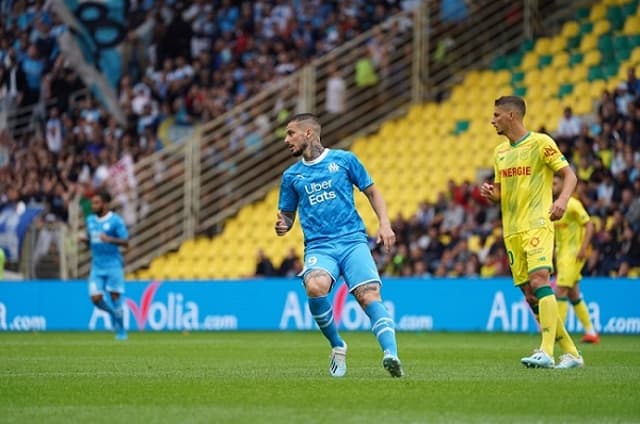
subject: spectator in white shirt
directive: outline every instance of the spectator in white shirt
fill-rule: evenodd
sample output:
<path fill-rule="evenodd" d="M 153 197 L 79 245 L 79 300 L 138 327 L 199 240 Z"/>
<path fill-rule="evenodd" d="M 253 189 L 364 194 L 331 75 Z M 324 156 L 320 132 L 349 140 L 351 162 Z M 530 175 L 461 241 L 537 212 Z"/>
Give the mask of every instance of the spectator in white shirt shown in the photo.
<path fill-rule="evenodd" d="M 573 138 L 577 136 L 580 132 L 581 123 L 580 119 L 573 115 L 571 107 L 565 107 L 562 118 L 560 119 L 558 127 L 557 136 L 559 138 Z"/>
<path fill-rule="evenodd" d="M 336 66 L 332 64 L 329 69 L 329 73 L 330 75 L 327 81 L 326 92 L 326 102 L 325 106 L 327 111 L 332 114 L 342 114 L 345 110 L 346 82 L 341 76 Z"/>
<path fill-rule="evenodd" d="M 57 155 L 59 154 L 62 147 L 62 125 L 57 108 L 53 107 L 50 112 L 49 118 L 46 123 L 46 140 L 47 146 L 49 151 Z"/>

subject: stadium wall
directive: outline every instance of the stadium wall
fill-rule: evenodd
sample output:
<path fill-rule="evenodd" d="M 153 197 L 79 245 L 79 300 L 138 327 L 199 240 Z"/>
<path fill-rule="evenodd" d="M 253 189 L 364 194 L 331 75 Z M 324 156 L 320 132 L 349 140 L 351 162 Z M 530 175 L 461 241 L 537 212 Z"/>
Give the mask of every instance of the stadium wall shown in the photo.
<path fill-rule="evenodd" d="M 125 325 L 132 331 L 229 331 L 242 330 L 289 331 L 308 330 L 316 328 L 308 309 L 304 291 L 298 279 L 249 279 L 229 281 L 168 281 L 128 282 L 126 291 Z M 485 279 L 385 278 L 383 295 L 400 331 L 451 331 L 536 332 L 537 326 L 522 296 L 508 278 Z M 0 283 L 0 331 L 103 331 L 111 328 L 110 320 L 105 313 L 92 306 L 88 298 L 86 283 L 82 281 L 40 281 Z M 583 280 L 582 289 L 596 327 L 601 333 L 640 334 L 640 285 L 637 280 L 594 278 Z M 340 281 L 332 292 L 336 320 L 342 330 L 368 330 L 371 323 Z M 581 331 L 571 308 L 567 326 L 570 331 Z"/>

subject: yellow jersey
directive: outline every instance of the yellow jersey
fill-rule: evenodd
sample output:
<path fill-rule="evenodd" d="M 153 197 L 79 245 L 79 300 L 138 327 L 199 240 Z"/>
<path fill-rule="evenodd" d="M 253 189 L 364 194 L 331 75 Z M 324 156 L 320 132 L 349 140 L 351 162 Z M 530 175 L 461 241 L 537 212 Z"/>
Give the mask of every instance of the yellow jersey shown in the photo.
<path fill-rule="evenodd" d="M 569 199 L 565 213 L 561 219 L 555 222 L 555 239 L 557 256 L 571 256 L 575 258 L 583 242 L 585 233 L 585 225 L 590 221 L 590 217 L 581 202 L 577 199 L 573 197 Z"/>
<path fill-rule="evenodd" d="M 496 147 L 494 154 L 494 163 L 495 183 L 500 185 L 500 199 L 502 215 L 503 233 L 505 237 L 517 233 L 545 227 L 553 231 L 553 227 L 550 218 L 550 210 L 553 202 L 552 195 L 553 174 L 568 165 L 566 158 L 562 155 L 553 139 L 544 133 L 528 132 L 525 136 L 513 144 L 507 141 Z"/>

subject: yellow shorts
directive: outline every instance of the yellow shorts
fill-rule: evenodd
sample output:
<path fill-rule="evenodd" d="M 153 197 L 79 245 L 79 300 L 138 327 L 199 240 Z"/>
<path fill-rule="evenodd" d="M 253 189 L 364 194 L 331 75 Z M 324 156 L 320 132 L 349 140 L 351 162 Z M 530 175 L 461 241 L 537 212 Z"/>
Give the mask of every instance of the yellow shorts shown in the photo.
<path fill-rule="evenodd" d="M 557 273 L 556 283 L 558 286 L 571 288 L 578 282 L 581 280 L 581 272 L 586 260 L 577 260 L 575 256 L 556 257 L 556 275 Z"/>
<path fill-rule="evenodd" d="M 506 236 L 504 240 L 515 286 L 519 286 L 529 281 L 529 274 L 540 269 L 547 269 L 553 273 L 553 262 L 554 230 L 547 228 L 538 228 Z"/>

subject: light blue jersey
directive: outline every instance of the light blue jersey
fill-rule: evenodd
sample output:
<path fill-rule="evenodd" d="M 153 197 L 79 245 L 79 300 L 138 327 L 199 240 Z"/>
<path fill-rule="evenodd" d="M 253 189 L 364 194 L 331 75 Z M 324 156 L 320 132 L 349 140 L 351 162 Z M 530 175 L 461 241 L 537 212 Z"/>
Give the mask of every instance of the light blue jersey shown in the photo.
<path fill-rule="evenodd" d="M 119 215 L 110 211 L 102 217 L 93 214 L 88 217 L 86 223 L 92 258 L 92 265 L 88 283 L 88 291 L 96 307 L 103 310 L 109 314 L 117 334 L 116 340 L 127 340 L 126 331 L 123 320 L 123 295 L 125 291 L 124 270 L 124 262 L 119 245 L 102 241 L 101 237 L 102 233 L 113 238 L 124 240 L 128 239 L 128 232 L 123 220 Z M 110 305 L 104 297 L 105 292 L 111 293 Z M 118 293 L 121 295 L 114 298 L 114 293 Z"/>
<path fill-rule="evenodd" d="M 372 284 L 382 284 L 376 265 L 368 246 L 366 228 L 354 204 L 354 186 L 363 191 L 372 186 L 373 181 L 366 169 L 355 155 L 349 151 L 325 149 L 319 157 L 312 161 L 300 160 L 285 171 L 282 177 L 278 207 L 281 212 L 298 213 L 305 240 L 304 259 L 304 268 L 301 274 L 304 285 L 308 274 L 317 270 L 324 270 L 332 279 L 329 292 L 339 277 L 343 277 L 348 288 L 352 293 L 362 286 Z M 312 296 L 307 288 L 309 310 L 316 323 L 332 347 L 330 370 L 332 377 L 343 377 L 346 372 L 346 344 L 339 334 L 332 307 L 326 294 Z M 381 300 L 375 300 L 362 307 L 371 321 L 371 327 L 384 354 L 383 365 L 395 378 L 401 376 L 403 372 L 398 358 L 393 319 Z M 336 359 L 342 354 L 342 362 Z"/>
<path fill-rule="evenodd" d="M 280 188 L 279 209 L 284 212 L 298 212 L 300 223 L 304 234 L 305 246 L 307 247 L 338 239 L 358 239 L 366 241 L 366 232 L 364 224 L 355 207 L 353 193 L 353 185 L 362 191 L 373 184 L 373 180 L 357 157 L 350 151 L 325 149 L 321 156 L 310 162 L 303 160 L 297 162 L 286 170 L 283 175 Z"/>
<path fill-rule="evenodd" d="M 92 268 L 99 271 L 123 268 L 124 264 L 123 258 L 120 252 L 120 248 L 117 244 L 103 242 L 100 238 L 100 234 L 104 233 L 109 236 L 120 239 L 128 239 L 128 232 L 123 220 L 119 215 L 113 212 L 108 212 L 105 216 L 101 217 L 93 214 L 88 217 L 86 223 L 92 258 Z"/>
<path fill-rule="evenodd" d="M 303 276 L 315 269 L 322 269 L 328 272 L 334 282 L 342 275 L 351 292 L 359 286 L 371 282 L 380 282 L 380 278 L 367 243 L 367 235 L 364 224 L 355 207 L 353 192 L 354 185 L 362 192 L 374 183 L 362 164 L 353 153 L 346 151 L 325 149 L 321 156 L 311 162 L 301 160 L 287 169 L 283 175 L 280 190 L 279 209 L 284 212 L 298 212 L 305 239 L 305 258 Z"/>
<path fill-rule="evenodd" d="M 103 293 L 106 291 L 111 292 L 124 293 L 124 261 L 120 252 L 120 248 L 117 244 L 103 242 L 100 238 L 100 234 L 104 233 L 109 236 L 121 239 L 128 239 L 128 232 L 123 220 L 118 214 L 109 211 L 105 216 L 101 218 L 94 214 L 90 215 L 87 219 L 86 223 L 92 258 L 92 265 L 89 280 L 89 294 L 92 296 Z"/>

